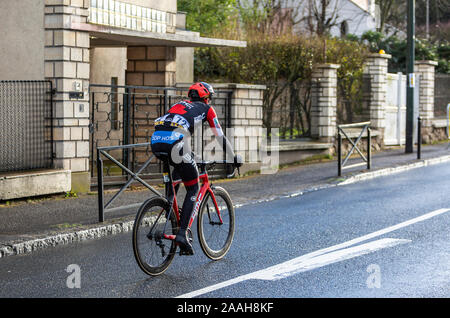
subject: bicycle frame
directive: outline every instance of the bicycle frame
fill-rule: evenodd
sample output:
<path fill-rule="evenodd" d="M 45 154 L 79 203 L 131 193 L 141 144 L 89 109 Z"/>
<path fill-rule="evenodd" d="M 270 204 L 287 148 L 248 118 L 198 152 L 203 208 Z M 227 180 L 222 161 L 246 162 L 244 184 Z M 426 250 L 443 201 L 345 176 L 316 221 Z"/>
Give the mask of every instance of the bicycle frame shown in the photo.
<path fill-rule="evenodd" d="M 220 214 L 220 210 L 213 192 L 206 169 L 199 175 L 199 179 L 202 184 L 196 199 L 193 212 L 189 221 L 188 227 L 189 231 L 197 215 L 199 209 L 207 193 L 211 196 L 215 208 L 217 212 L 220 224 L 220 225 L 224 223 Z M 169 213 L 167 220 L 171 219 L 170 218 L 170 213 L 174 212 L 177 220 L 177 224 L 180 225 L 180 213 L 177 200 L 175 188 L 178 185 L 183 182 L 180 180 L 172 180 L 172 176 L 169 167 L 168 172 L 163 174 L 164 179 L 166 188 L 166 198 L 170 197 L 169 196 L 169 187 L 173 188 L 172 189 L 173 197 L 172 202 L 169 201 L 172 207 Z M 175 235 L 171 235 L 163 234 L 164 238 L 171 240 L 175 240 Z M 163 232 L 165 232 L 165 227 Z"/>

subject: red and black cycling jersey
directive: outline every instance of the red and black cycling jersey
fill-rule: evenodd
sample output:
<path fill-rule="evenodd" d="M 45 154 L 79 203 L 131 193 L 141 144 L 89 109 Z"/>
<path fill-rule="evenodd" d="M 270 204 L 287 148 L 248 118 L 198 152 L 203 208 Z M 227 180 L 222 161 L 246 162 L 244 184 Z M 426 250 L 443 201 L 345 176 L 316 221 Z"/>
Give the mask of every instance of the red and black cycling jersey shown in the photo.
<path fill-rule="evenodd" d="M 167 114 L 164 115 L 155 120 L 155 130 L 173 130 L 179 128 L 188 131 L 192 135 L 194 132 L 194 127 L 199 124 L 203 124 L 206 120 L 216 136 L 222 136 L 224 135 L 213 107 L 205 103 L 198 101 L 193 102 L 189 101 L 181 101 L 173 105 L 172 105 Z"/>

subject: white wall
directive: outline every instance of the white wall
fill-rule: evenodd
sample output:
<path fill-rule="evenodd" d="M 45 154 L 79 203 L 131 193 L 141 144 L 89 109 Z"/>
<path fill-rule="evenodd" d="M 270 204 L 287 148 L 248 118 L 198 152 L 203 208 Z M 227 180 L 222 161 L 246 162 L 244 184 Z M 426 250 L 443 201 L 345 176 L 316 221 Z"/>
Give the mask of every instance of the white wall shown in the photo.
<path fill-rule="evenodd" d="M 371 14 L 363 9 L 352 1 L 350 0 L 333 0 L 328 7 L 329 17 L 335 9 L 337 12 L 337 20 L 336 18 L 337 25 L 331 29 L 331 34 L 334 36 L 341 36 L 340 26 L 342 22 L 346 22 L 348 26 L 348 33 L 360 36 L 365 32 L 371 30 L 376 30 L 375 12 L 374 8 L 370 1 L 366 2 L 369 9 L 373 9 Z M 287 6 L 293 8 L 301 18 L 308 15 L 308 1 L 302 0 L 287 0 Z M 305 22 L 302 22 L 294 28 L 299 32 L 304 32 L 306 28 Z M 364 3 L 364 1 L 360 1 L 360 5 Z"/>
<path fill-rule="evenodd" d="M 90 84 L 111 84 L 111 77 L 118 77 L 118 85 L 125 85 L 125 73 L 127 66 L 127 47 L 121 47 L 117 48 L 90 48 Z"/>
<path fill-rule="evenodd" d="M 45 39 L 44 24 L 44 0 L 0 0 L 0 80 L 44 80 L 44 43 Z"/>

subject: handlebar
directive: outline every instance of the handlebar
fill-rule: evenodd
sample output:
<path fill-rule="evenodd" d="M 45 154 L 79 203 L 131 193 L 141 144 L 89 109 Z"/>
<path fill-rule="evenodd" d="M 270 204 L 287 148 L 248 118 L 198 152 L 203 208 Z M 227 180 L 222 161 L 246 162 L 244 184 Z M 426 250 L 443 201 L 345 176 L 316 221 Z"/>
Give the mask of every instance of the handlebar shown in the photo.
<path fill-rule="evenodd" d="M 240 173 L 240 169 L 232 163 L 228 162 L 225 160 L 216 160 L 214 161 L 202 161 L 196 162 L 198 166 L 202 169 L 206 171 L 206 166 L 211 165 L 209 166 L 213 166 L 216 164 L 223 164 L 230 165 L 233 167 L 233 171 L 231 174 L 227 174 L 227 178 L 232 178 L 235 176 L 236 172 L 237 169 L 239 175 Z"/>

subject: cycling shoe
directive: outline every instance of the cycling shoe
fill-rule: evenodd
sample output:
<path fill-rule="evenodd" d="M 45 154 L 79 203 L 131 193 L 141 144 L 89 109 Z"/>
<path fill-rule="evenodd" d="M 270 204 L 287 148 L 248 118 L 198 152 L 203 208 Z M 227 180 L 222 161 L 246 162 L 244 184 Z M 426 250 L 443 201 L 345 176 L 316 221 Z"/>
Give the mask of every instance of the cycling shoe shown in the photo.
<path fill-rule="evenodd" d="M 194 253 L 193 247 L 192 246 L 191 241 L 187 236 L 187 231 L 183 231 L 182 233 L 180 230 L 180 233 L 178 233 L 175 239 L 175 242 L 179 245 L 180 249 L 180 255 L 193 255 Z"/>

